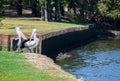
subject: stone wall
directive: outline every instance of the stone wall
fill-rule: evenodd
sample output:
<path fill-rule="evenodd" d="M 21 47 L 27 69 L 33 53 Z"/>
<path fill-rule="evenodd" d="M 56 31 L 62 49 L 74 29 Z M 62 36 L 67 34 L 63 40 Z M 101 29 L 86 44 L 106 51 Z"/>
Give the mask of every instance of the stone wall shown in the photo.
<path fill-rule="evenodd" d="M 79 27 L 69 28 L 64 30 L 53 32 L 43 35 L 42 36 L 42 42 L 41 49 L 42 47 L 41 52 L 42 54 L 46 54 L 46 55 L 50 56 L 55 53 L 57 52 L 61 52 L 60 51 L 71 47 L 75 45 L 84 43 L 84 42 L 88 41 L 93 38 L 97 36 L 96 31 L 95 33 L 95 28 L 92 26 L 88 26 L 84 27 Z"/>

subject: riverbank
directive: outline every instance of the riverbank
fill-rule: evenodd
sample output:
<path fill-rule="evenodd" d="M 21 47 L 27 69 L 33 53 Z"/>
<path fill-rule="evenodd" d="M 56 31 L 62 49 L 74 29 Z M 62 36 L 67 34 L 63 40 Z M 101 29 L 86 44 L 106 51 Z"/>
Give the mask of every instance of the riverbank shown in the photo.
<path fill-rule="evenodd" d="M 61 66 L 56 65 L 51 59 L 46 56 L 40 54 L 28 53 L 23 53 L 25 54 L 13 52 L 0 51 L 0 81 L 78 81 L 74 76 L 67 73 L 63 71 L 60 67 Z M 80 79 L 79 81 L 81 81 Z"/>
<path fill-rule="evenodd" d="M 118 30 L 108 30 L 98 29 L 100 30 L 96 30 L 96 31 L 98 35 L 97 34 L 98 39 L 114 39 L 112 40 L 116 39 L 120 39 L 120 31 Z"/>
<path fill-rule="evenodd" d="M 70 74 L 69 74 L 63 70 L 62 70 L 60 66 L 56 65 L 53 60 L 46 56 L 41 54 L 30 53 L 26 53 L 25 55 L 26 59 L 26 61 L 33 65 L 35 68 L 39 69 L 43 69 L 44 71 L 44 69 L 48 71 L 48 74 L 50 74 L 54 76 L 58 76 L 64 78 L 68 78 L 72 80 L 70 81 L 76 81 L 75 76 L 74 76 Z"/>
<path fill-rule="evenodd" d="M 67 78 L 71 80 L 69 81 L 83 81 L 85 80 L 81 77 L 80 79 L 76 79 L 75 76 L 72 75 L 64 71 L 59 65 L 55 64 L 53 60 L 45 55 L 32 53 L 26 53 L 25 56 L 27 59 L 26 61 L 33 65 L 35 67 L 39 69 L 47 69 L 49 74 L 50 74 L 54 76 L 58 76 L 63 78 Z"/>

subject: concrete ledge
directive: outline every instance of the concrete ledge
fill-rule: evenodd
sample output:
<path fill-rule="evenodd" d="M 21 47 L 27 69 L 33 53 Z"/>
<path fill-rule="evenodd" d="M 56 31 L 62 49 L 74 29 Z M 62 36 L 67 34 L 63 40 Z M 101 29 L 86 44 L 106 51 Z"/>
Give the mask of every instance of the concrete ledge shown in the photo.
<path fill-rule="evenodd" d="M 49 33 L 47 34 L 42 35 L 42 40 L 41 45 L 42 43 L 41 48 L 41 52 L 42 54 L 46 54 L 46 55 L 50 56 L 55 53 L 65 49 L 68 48 L 69 48 L 74 45 L 78 44 L 82 43 L 81 44 L 92 39 L 93 38 L 97 36 L 96 31 L 95 33 L 95 28 L 93 26 L 95 25 L 89 25 L 85 27 L 78 27 L 70 28 L 63 30 L 58 31 Z"/>

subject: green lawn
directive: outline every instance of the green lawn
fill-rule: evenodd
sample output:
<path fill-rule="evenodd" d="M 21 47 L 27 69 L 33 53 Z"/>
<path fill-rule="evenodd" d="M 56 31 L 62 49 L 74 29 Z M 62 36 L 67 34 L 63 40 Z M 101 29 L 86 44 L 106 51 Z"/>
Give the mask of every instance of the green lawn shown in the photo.
<path fill-rule="evenodd" d="M 50 74 L 48 71 L 50 70 L 38 69 L 34 67 L 33 66 L 33 65 L 26 62 L 25 60 L 26 60 L 23 54 L 19 54 L 14 52 L 10 52 L 0 51 L 0 81 L 75 81 L 68 78 L 64 78 L 57 75 Z"/>
<path fill-rule="evenodd" d="M 5 18 L 7 19 L 3 19 L 2 22 L 3 25 L 0 27 L 0 34 L 15 34 L 14 28 L 18 26 L 19 27 L 20 27 L 25 34 L 31 34 L 31 32 L 33 28 L 37 28 L 39 33 L 42 34 L 49 33 L 49 32 L 61 30 L 66 28 L 75 27 L 81 27 L 85 25 L 86 24 L 80 23 L 72 23 L 58 22 L 48 22 L 36 20 L 23 20 L 17 19 Z"/>

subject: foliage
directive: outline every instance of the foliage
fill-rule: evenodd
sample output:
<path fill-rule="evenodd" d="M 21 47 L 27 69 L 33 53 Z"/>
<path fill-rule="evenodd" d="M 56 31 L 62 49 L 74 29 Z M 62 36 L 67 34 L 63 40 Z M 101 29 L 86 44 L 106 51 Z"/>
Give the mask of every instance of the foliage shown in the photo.
<path fill-rule="evenodd" d="M 5 6 L 6 8 L 11 0 L 0 0 L 0 19 L 4 14 Z"/>
<path fill-rule="evenodd" d="M 2 18 L 3 11 L 2 7 L 3 9 L 3 0 L 0 0 L 0 29 L 2 24 L 1 22 Z"/>
<path fill-rule="evenodd" d="M 35 10 L 31 11 L 36 13 L 36 16 L 42 16 L 40 17 L 44 19 L 43 20 L 53 21 L 53 20 L 57 21 L 61 21 L 62 20 L 61 18 L 71 21 L 77 22 L 94 23 L 98 23 L 100 24 L 104 22 L 107 23 L 114 25 L 118 25 L 119 27 L 120 17 L 120 0 L 28 0 L 30 1 L 26 0 L 23 0 L 23 1 L 26 6 L 29 2 L 29 6 L 33 9 L 34 5 L 33 7 L 34 2 L 37 6 L 34 8 L 38 10 Z M 3 0 L 1 0 L 1 4 L 2 3 L 5 4 L 10 2 L 8 1 L 14 1 L 12 0 L 4 0 L 5 1 L 3 2 L 2 2 Z"/>
<path fill-rule="evenodd" d="M 0 19 L 2 16 L 2 10 L 3 4 L 2 6 L 3 0 L 0 0 Z"/>
<path fill-rule="evenodd" d="M 2 18 L 0 18 L 0 30 L 1 28 L 2 24 L 1 20 L 2 22 Z"/>
<path fill-rule="evenodd" d="M 114 27 L 115 28 L 116 26 L 117 29 L 120 28 L 120 24 L 119 26 L 120 20 L 120 1 L 118 0 L 100 0 L 97 5 L 98 5 L 98 7 L 99 11 L 102 16 L 102 18 L 101 19 L 105 26 L 110 27 Z"/>
<path fill-rule="evenodd" d="M 104 16 L 110 17 L 114 19 L 116 18 L 120 18 L 120 1 L 118 0 L 100 0 L 98 3 L 98 7 L 100 11 L 100 13 Z"/>

